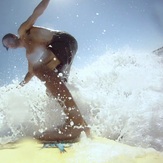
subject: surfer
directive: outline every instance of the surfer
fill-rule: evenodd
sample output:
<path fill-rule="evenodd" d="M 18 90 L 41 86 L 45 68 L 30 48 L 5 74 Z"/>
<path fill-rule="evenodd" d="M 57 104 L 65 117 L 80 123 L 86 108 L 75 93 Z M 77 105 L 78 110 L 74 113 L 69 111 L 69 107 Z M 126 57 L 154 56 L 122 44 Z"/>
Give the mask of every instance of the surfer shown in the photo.
<path fill-rule="evenodd" d="M 78 46 L 75 38 L 69 34 L 65 32 L 52 30 L 46 28 L 34 26 L 35 23 L 38 17 L 43 14 L 48 5 L 51 0 L 42 0 L 34 10 L 31 16 L 23 23 L 21 25 L 18 30 L 18 36 L 10 33 L 5 35 L 2 39 L 3 46 L 8 50 L 10 48 L 14 49 L 24 47 L 26 50 L 26 57 L 28 61 L 28 71 L 24 79 L 19 85 L 23 86 L 29 82 L 34 75 L 46 84 L 45 85 L 48 91 L 58 103 L 62 106 L 63 110 L 66 115 L 66 119 L 64 124 L 57 128 L 53 128 L 42 133 L 32 135 L 37 139 L 43 141 L 60 141 L 73 140 L 79 137 L 83 130 L 89 137 L 90 130 L 82 116 L 71 94 L 65 84 L 67 81 L 72 62 Z"/>

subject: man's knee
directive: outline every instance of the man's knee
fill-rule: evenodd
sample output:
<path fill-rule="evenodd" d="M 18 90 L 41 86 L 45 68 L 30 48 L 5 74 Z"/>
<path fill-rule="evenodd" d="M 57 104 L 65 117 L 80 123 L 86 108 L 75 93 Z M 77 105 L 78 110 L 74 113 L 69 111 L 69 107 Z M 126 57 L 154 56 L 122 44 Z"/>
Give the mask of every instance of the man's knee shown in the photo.
<path fill-rule="evenodd" d="M 36 75 L 34 76 L 38 76 L 42 71 L 42 67 L 40 66 L 34 66 L 33 69 L 33 73 Z"/>
<path fill-rule="evenodd" d="M 34 66 L 33 68 L 33 72 L 35 76 L 39 78 L 39 79 L 43 81 L 46 80 L 47 77 L 46 77 L 48 73 L 49 75 L 48 70 L 45 66 L 41 65 L 42 66 Z"/>

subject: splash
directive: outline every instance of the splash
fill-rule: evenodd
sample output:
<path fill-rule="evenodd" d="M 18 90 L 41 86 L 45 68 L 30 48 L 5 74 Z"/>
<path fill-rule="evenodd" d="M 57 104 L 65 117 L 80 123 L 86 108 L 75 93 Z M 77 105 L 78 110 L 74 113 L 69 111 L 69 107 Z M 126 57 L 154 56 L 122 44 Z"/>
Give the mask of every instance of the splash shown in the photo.
<path fill-rule="evenodd" d="M 162 121 L 163 119 L 163 83 L 162 85 L 163 77 L 162 72 L 163 68 L 162 63 L 162 58 L 155 55 L 142 52 L 137 52 L 124 49 L 115 53 L 107 52 L 103 55 L 97 57 L 97 60 L 82 69 L 73 68 L 70 75 L 68 86 L 84 117 L 91 127 L 94 134 L 112 139 L 124 143 L 137 146 L 148 147 L 152 147 L 161 151 L 163 150 L 163 125 Z M 46 95 L 44 84 L 35 79 L 26 86 L 20 89 L 15 88 L 18 83 L 17 81 L 12 84 L 0 88 L 1 93 L 0 112 L 0 126 L 1 144 L 18 138 L 25 134 L 31 134 L 36 130 L 45 129 L 52 126 L 56 126 L 64 122 L 64 115 L 60 106 Z"/>
<path fill-rule="evenodd" d="M 0 135 L 1 137 L 0 142 L 2 143 L 6 143 L 12 141 L 14 141 L 25 135 L 31 136 L 36 131 L 42 132 L 48 128 L 56 127 L 58 125 L 62 124 L 65 117 L 58 103 L 54 100 L 50 98 L 46 95 L 46 90 L 44 84 L 39 81 L 36 79 L 32 81 L 32 82 L 25 86 L 21 88 L 17 88 L 18 84 L 18 81 L 13 82 L 15 83 L 0 88 L 1 93 L 0 116 Z"/>
<path fill-rule="evenodd" d="M 101 56 L 93 63 L 81 70 L 76 71 L 76 76 L 71 74 L 71 81 L 75 82 L 78 89 L 78 96 L 75 96 L 81 108 L 87 108 L 87 113 L 82 114 L 89 115 L 87 119 L 91 125 L 96 134 L 128 144 L 145 147 L 152 147 L 158 150 L 163 150 L 163 134 L 162 132 L 163 126 L 162 122 L 163 118 L 162 105 L 163 107 L 163 86 L 162 82 L 163 78 L 162 72 L 163 68 L 162 63 L 162 58 L 155 55 L 140 52 L 136 52 L 128 49 L 114 53 L 108 52 L 102 56 Z"/>

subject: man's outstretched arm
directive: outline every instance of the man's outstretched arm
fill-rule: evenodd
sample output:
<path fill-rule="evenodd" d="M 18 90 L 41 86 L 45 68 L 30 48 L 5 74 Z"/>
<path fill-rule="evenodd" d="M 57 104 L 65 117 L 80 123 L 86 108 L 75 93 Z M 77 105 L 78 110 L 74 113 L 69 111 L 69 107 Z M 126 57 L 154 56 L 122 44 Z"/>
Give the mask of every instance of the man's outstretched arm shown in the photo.
<path fill-rule="evenodd" d="M 33 67 L 28 61 L 28 71 L 25 77 L 24 76 L 24 80 L 18 85 L 23 86 L 29 82 L 32 78 L 34 76 L 33 71 Z"/>
<path fill-rule="evenodd" d="M 29 72 L 28 72 L 25 77 L 23 81 L 18 85 L 23 86 L 29 82 L 34 75 Z"/>
<path fill-rule="evenodd" d="M 32 27 L 39 16 L 43 14 L 43 13 L 47 7 L 50 1 L 51 0 L 42 0 L 34 10 L 31 16 L 19 27 L 18 31 L 19 35 L 24 34 L 25 31 Z"/>

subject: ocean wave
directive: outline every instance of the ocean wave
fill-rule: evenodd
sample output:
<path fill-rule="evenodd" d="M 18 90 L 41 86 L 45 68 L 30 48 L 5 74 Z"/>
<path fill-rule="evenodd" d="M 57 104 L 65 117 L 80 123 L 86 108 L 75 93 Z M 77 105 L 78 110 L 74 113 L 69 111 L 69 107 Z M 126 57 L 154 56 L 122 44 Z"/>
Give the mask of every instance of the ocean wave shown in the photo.
<path fill-rule="evenodd" d="M 67 85 L 71 92 L 85 119 L 91 127 L 94 134 L 132 145 L 146 147 L 152 147 L 161 151 L 163 150 L 163 133 L 161 132 L 163 129 L 163 83 L 163 77 L 162 73 L 163 67 L 162 62 L 162 58 L 155 55 L 142 52 L 136 52 L 129 49 L 124 49 L 114 53 L 109 51 L 104 54 L 97 57 L 94 62 L 82 68 L 77 68 L 73 67 L 69 78 L 69 82 Z M 52 99 L 47 96 L 46 93 L 44 84 L 35 78 L 30 83 L 22 88 L 17 89 L 18 81 L 15 81 L 9 85 L 0 87 L 0 129 L 1 143 L 5 143 L 19 138 L 25 135 L 31 134 L 36 130 L 43 130 L 49 127 L 58 125 L 63 123 L 65 117 L 60 106 Z"/>

